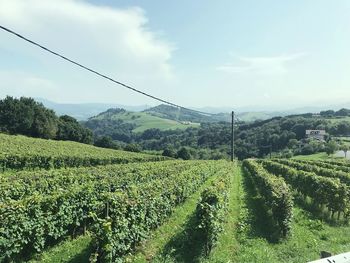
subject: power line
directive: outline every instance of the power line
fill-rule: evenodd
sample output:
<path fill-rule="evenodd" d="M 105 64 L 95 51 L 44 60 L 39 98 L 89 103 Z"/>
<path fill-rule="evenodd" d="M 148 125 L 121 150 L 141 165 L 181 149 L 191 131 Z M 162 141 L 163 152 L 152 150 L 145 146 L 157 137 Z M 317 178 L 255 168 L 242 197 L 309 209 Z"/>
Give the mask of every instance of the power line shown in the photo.
<path fill-rule="evenodd" d="M 152 95 L 132 87 L 128 85 L 116 80 L 88 67 L 81 64 L 73 60 L 50 49 L 19 34 L 5 27 L 0 25 L 0 29 L 1 29 L 18 37 L 46 51 L 67 61 L 77 66 L 97 75 L 110 81 L 114 83 L 122 86 L 135 92 L 143 95 L 166 104 L 182 109 L 194 112 L 201 114 L 213 116 L 214 114 L 201 111 L 195 110 L 188 108 L 182 106 L 163 99 Z"/>

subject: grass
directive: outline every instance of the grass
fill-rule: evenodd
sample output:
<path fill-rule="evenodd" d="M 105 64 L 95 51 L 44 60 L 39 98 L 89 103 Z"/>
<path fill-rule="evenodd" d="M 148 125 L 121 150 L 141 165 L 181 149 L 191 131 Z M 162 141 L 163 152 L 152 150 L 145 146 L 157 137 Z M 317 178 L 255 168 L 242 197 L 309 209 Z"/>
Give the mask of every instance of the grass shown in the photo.
<path fill-rule="evenodd" d="M 292 159 L 301 160 L 322 160 L 339 159 L 344 159 L 343 156 L 339 156 L 339 157 L 334 154 L 329 156 L 324 152 L 322 152 L 318 153 L 309 155 L 299 155 L 292 157 Z"/>
<path fill-rule="evenodd" d="M 183 124 L 180 122 L 155 116 L 144 112 L 128 112 L 128 111 L 123 113 L 119 113 L 112 116 L 111 119 L 115 120 L 120 119 L 127 123 L 132 123 L 136 125 L 136 128 L 132 132 L 142 132 L 148 129 L 155 128 L 162 130 L 177 129 L 186 129 L 190 127 L 198 127 L 200 124 Z M 94 117 L 97 119 L 103 118 L 103 115 L 98 117 Z"/>
<path fill-rule="evenodd" d="M 207 183 L 187 202 L 175 212 L 171 219 L 158 230 L 154 238 L 150 240 L 146 248 L 143 248 L 143 251 L 134 257 L 133 262 L 145 262 L 149 261 L 156 262 L 203 262 L 208 260 L 204 258 L 204 243 L 199 233 L 196 228 L 196 223 L 195 210 L 201 191 L 209 184 Z M 228 218 L 230 218 L 225 225 L 224 230 L 213 253 L 215 258 L 230 259 L 233 251 L 232 249 L 235 245 L 234 231 L 236 222 L 239 212 L 240 180 L 241 176 L 237 169 L 230 192 L 230 202 Z"/>
<path fill-rule="evenodd" d="M 128 262 L 150 262 L 148 261 L 157 262 L 202 262 L 202 255 L 204 251 L 204 245 L 199 234 L 196 230 L 195 225 L 196 227 L 195 209 L 201 193 L 215 178 L 215 176 L 209 180 L 193 195 L 182 205 L 176 209 L 171 217 L 159 228 L 154 232 L 153 237 L 143 244 L 136 255 L 128 258 Z M 234 211 L 234 206 L 230 208 Z M 237 197 L 230 197 L 233 199 Z"/>
<path fill-rule="evenodd" d="M 261 200 L 254 190 L 254 187 L 248 177 L 245 176 L 243 187 L 245 189 L 242 198 L 239 223 L 237 226 L 237 236 L 238 244 L 236 248 L 236 252 L 231 259 L 232 262 L 267 262 L 271 263 L 278 262 L 307 262 L 313 260 L 319 259 L 321 251 L 327 251 L 336 254 L 346 252 L 350 250 L 350 237 L 349 233 L 350 229 L 349 225 L 332 225 L 314 216 L 311 212 L 304 210 L 296 204 L 293 209 L 294 215 L 292 226 L 292 235 L 285 240 L 277 243 L 269 242 L 269 236 L 270 230 L 268 226 L 269 219 L 261 204 Z M 225 262 L 223 261 L 216 261 L 215 259 L 211 262 Z"/>
<path fill-rule="evenodd" d="M 350 121 L 350 116 L 343 116 L 345 117 L 341 117 L 335 118 L 337 117 L 333 118 L 326 118 L 326 120 L 330 121 L 332 123 L 337 123 L 345 121 Z"/>
<path fill-rule="evenodd" d="M 35 263 L 39 262 L 46 263 L 60 263 L 64 262 L 69 263 L 74 263 L 89 262 L 89 258 L 92 252 L 91 239 L 90 235 L 84 235 L 72 240 L 67 240 L 58 245 L 54 247 L 49 249 L 43 253 L 34 257 L 29 263 Z"/>
<path fill-rule="evenodd" d="M 293 157 L 293 159 L 300 160 L 323 160 L 332 159 L 332 157 L 327 155 L 325 152 L 320 152 L 322 153 L 318 153 L 309 155 L 298 155 Z"/>
<path fill-rule="evenodd" d="M 224 226 L 224 229 L 220 237 L 216 246 L 212 251 L 208 259 L 204 260 L 204 262 L 230 262 L 237 252 L 238 242 L 236 234 L 237 226 L 239 223 L 240 208 L 241 204 L 242 188 L 241 184 L 242 176 L 240 169 L 237 169 L 234 176 L 230 192 L 229 205 L 227 217 L 227 220 Z"/>
<path fill-rule="evenodd" d="M 171 216 L 165 223 L 152 233 L 151 237 L 140 245 L 135 254 L 124 258 L 125 262 L 194 262 L 216 263 L 239 262 L 267 262 L 272 263 L 289 262 L 293 263 L 309 261 L 319 259 L 321 251 L 327 251 L 334 255 L 350 251 L 350 228 L 349 223 L 332 221 L 323 214 L 316 211 L 311 203 L 296 197 L 293 210 L 292 233 L 287 239 L 277 241 L 270 237 L 274 231 L 270 222 L 270 215 L 263 205 L 263 201 L 255 189 L 250 177 L 240 172 L 238 168 L 232 181 L 229 209 L 224 229 L 217 244 L 208 258 L 204 258 L 204 245 L 196 227 L 195 209 L 202 190 L 214 180 L 215 176 L 211 178 L 195 193 L 184 203 L 176 208 Z M 91 253 L 91 237 L 83 236 L 73 240 L 69 240 L 47 251 L 31 262 L 87 262 Z"/>

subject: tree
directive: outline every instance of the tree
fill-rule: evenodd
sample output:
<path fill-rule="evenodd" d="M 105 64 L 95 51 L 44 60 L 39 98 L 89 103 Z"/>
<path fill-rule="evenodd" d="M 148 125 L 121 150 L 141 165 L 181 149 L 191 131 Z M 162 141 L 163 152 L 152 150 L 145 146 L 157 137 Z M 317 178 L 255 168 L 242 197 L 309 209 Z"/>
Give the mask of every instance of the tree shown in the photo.
<path fill-rule="evenodd" d="M 335 154 L 333 153 L 337 150 L 338 146 L 336 142 L 334 141 L 329 141 L 326 145 L 325 150 L 328 156 L 332 154 Z"/>
<path fill-rule="evenodd" d="M 191 155 L 189 151 L 186 147 L 182 147 L 177 153 L 177 158 L 180 158 L 184 160 L 187 160 L 191 159 Z"/>
<path fill-rule="evenodd" d="M 58 120 L 53 110 L 46 109 L 42 104 L 34 108 L 35 115 L 34 116 L 34 120 L 32 124 L 30 136 L 36 137 L 48 139 L 53 139 L 56 137 Z"/>
<path fill-rule="evenodd" d="M 131 143 L 129 144 L 127 144 L 124 148 L 125 151 L 137 152 L 141 152 L 141 150 L 142 150 L 140 145 L 139 144 Z"/>
<path fill-rule="evenodd" d="M 330 117 L 334 116 L 335 112 L 334 110 L 328 110 L 324 111 L 321 111 L 320 114 L 321 116 Z"/>
<path fill-rule="evenodd" d="M 58 124 L 58 129 L 56 138 L 59 140 L 67 140 L 80 142 L 89 144 L 92 143 L 92 131 L 82 126 L 76 119 L 72 117 L 67 115 L 64 115 L 59 117 Z"/>
<path fill-rule="evenodd" d="M 298 145 L 298 140 L 296 139 L 290 139 L 288 142 L 287 146 L 289 146 L 287 147 L 293 149 L 296 148 Z"/>
<path fill-rule="evenodd" d="M 343 152 L 344 150 L 345 158 L 347 158 L 347 153 L 349 150 L 349 146 L 346 144 L 342 144 L 340 148 Z"/>
<path fill-rule="evenodd" d="M 57 130 L 57 117 L 53 111 L 46 108 L 42 104 L 37 102 L 31 98 L 22 97 L 19 99 L 8 96 L 6 98 L 0 101 L 0 130 L 7 132 L 11 134 L 21 134 L 36 137 L 51 139 L 55 138 Z"/>
<path fill-rule="evenodd" d="M 164 149 L 164 150 L 162 154 L 162 156 L 173 157 L 173 158 L 176 157 L 176 153 L 173 148 L 168 148 Z"/>
<path fill-rule="evenodd" d="M 111 137 L 107 136 L 104 136 L 97 138 L 94 143 L 95 146 L 105 148 L 109 148 L 116 149 L 118 148 L 116 144 L 113 141 Z"/>
<path fill-rule="evenodd" d="M 350 110 L 348 109 L 343 108 L 335 112 L 335 116 L 349 116 L 350 114 Z"/>

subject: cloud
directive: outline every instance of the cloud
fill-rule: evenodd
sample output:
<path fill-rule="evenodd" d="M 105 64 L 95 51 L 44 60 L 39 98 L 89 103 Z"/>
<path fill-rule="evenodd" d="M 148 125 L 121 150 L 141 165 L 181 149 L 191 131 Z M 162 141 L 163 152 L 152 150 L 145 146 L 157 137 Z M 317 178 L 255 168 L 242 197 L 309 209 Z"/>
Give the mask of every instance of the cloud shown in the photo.
<path fill-rule="evenodd" d="M 236 57 L 237 62 L 233 63 L 228 63 L 224 65 L 217 67 L 217 70 L 223 72 L 236 74 L 243 73 L 247 73 L 263 75 L 279 75 L 288 72 L 288 64 L 301 58 L 305 56 L 305 53 L 297 53 L 293 54 L 283 55 L 278 56 L 264 57 Z"/>
<path fill-rule="evenodd" d="M 18 97 L 23 96 L 41 97 L 50 96 L 57 96 L 61 92 L 59 88 L 51 81 L 35 75 L 24 72 L 16 71 L 0 71 L 0 80 L 1 78 L 0 87 L 0 98 L 10 95 Z"/>
<path fill-rule="evenodd" d="M 118 8 L 96 5 L 79 0 L 0 0 L 0 24 L 10 28 L 54 50 L 95 69 L 146 91 L 160 90 L 163 84 L 173 79 L 174 75 L 170 61 L 174 49 L 174 45 L 165 40 L 161 33 L 150 29 L 147 16 L 143 9 L 138 7 Z M 62 62 L 48 54 L 4 32 L 0 32 L 0 50 L 16 56 L 11 61 L 11 65 L 16 64 L 14 71 L 25 71 L 32 74 L 34 78 L 50 79 L 60 86 L 63 93 L 68 93 L 74 88 L 83 99 L 85 90 L 93 91 L 102 101 L 111 96 L 101 96 L 101 87 L 95 87 L 94 77 L 66 63 Z M 8 61 L 0 61 L 0 67 L 8 69 Z M 74 81 L 83 79 L 83 73 L 86 78 L 80 83 L 68 84 L 69 80 Z M 161 82 L 158 86 L 153 84 Z M 103 87 L 105 82 L 101 82 Z"/>

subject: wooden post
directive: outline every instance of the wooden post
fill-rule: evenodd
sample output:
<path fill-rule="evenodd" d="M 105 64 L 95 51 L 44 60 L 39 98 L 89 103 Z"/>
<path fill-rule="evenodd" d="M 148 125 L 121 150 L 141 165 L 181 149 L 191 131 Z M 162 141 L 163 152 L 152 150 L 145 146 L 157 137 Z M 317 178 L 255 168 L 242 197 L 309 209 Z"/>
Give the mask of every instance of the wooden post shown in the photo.
<path fill-rule="evenodd" d="M 234 159 L 234 111 L 232 111 L 231 129 L 231 160 L 233 163 Z"/>

